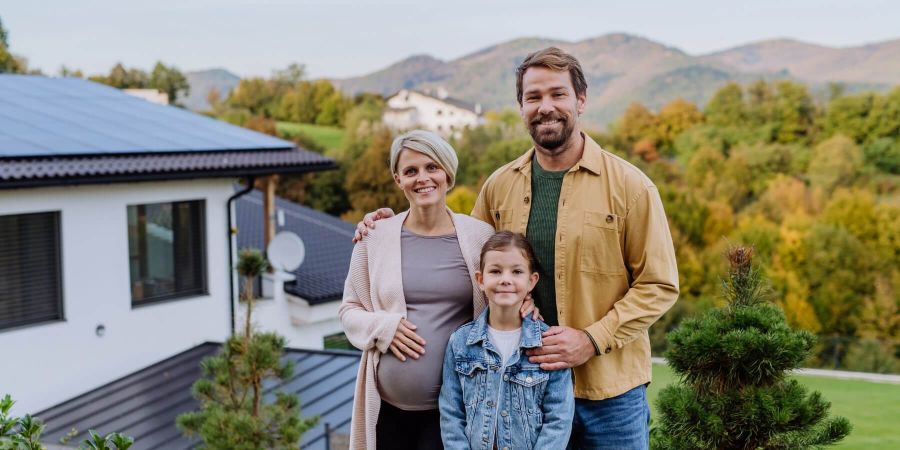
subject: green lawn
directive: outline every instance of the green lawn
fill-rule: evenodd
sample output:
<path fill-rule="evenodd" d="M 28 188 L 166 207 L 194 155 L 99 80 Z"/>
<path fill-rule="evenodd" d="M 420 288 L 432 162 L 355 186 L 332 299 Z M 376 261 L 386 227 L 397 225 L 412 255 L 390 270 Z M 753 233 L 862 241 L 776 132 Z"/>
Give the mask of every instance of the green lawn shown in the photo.
<path fill-rule="evenodd" d="M 843 450 L 900 449 L 900 385 L 850 380 L 841 380 L 823 377 L 799 376 L 799 380 L 812 390 L 820 391 L 825 399 L 832 403 L 831 413 L 848 418 L 853 426 L 851 434 L 840 444 L 830 448 Z M 676 381 L 676 377 L 666 365 L 653 364 L 653 381 L 648 390 L 648 395 L 653 411 L 653 417 L 656 417 L 655 397 L 662 388 Z"/>
<path fill-rule="evenodd" d="M 311 137 L 328 150 L 333 150 L 339 147 L 343 140 L 345 133 L 343 129 L 335 127 L 287 122 L 277 122 L 277 131 L 281 134 L 287 137 L 291 137 L 299 132 Z"/>

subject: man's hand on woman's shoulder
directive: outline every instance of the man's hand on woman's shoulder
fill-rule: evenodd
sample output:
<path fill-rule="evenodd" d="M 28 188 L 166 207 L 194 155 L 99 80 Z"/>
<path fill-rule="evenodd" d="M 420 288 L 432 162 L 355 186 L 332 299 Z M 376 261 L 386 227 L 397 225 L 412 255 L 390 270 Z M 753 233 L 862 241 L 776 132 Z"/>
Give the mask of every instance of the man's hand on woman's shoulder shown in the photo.
<path fill-rule="evenodd" d="M 393 217 L 395 214 L 393 210 L 389 208 L 381 208 L 375 211 L 367 213 L 364 217 L 362 221 L 358 222 L 352 242 L 356 244 L 358 242 L 369 233 L 369 229 L 374 229 L 376 221 Z"/>

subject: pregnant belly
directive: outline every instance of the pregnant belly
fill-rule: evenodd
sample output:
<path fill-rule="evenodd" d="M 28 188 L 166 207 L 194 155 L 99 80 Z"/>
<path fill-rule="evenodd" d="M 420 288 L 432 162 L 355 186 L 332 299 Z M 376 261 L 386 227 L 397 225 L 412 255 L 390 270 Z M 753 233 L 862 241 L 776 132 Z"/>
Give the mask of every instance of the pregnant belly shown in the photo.
<path fill-rule="evenodd" d="M 425 354 L 416 359 L 407 357 L 406 362 L 398 360 L 390 351 L 381 356 L 377 371 L 377 383 L 382 399 L 394 406 L 404 410 L 425 410 L 436 409 L 441 385 L 443 359 L 449 335 L 426 338 Z"/>

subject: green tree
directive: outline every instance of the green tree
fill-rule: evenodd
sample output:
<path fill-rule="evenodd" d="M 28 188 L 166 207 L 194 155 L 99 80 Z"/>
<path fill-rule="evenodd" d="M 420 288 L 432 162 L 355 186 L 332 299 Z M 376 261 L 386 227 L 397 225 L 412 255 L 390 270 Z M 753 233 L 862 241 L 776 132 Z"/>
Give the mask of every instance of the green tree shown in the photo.
<path fill-rule="evenodd" d="M 872 132 L 869 128 L 874 122 L 869 118 L 876 94 L 870 93 L 863 93 L 856 95 L 839 97 L 829 102 L 824 119 L 824 131 L 826 136 L 841 134 L 851 138 L 858 143 L 864 143 Z"/>
<path fill-rule="evenodd" d="M 188 437 L 199 436 L 205 448 L 218 449 L 296 449 L 304 432 L 316 424 L 318 418 L 301 418 L 299 401 L 297 396 L 277 391 L 273 403 L 263 400 L 263 383 L 267 380 L 281 381 L 289 379 L 293 372 L 293 363 L 283 360 L 284 338 L 274 333 L 254 333 L 251 326 L 253 302 L 253 279 L 265 271 L 268 265 L 261 253 L 254 249 L 243 249 L 239 256 L 236 271 L 246 279 L 241 297 L 246 303 L 244 335 L 233 335 L 227 339 L 218 355 L 204 359 L 201 365 L 203 376 L 193 384 L 193 393 L 200 403 L 200 410 L 181 414 L 177 419 L 177 425 Z"/>
<path fill-rule="evenodd" d="M 178 105 L 178 99 L 188 96 L 190 92 L 190 87 L 186 78 L 178 69 L 173 66 L 167 66 L 161 62 L 157 62 L 148 80 L 148 86 L 156 89 L 167 94 L 171 104 Z"/>
<path fill-rule="evenodd" d="M 783 313 L 775 306 L 765 302 L 763 280 L 751 262 L 752 248 L 736 247 L 729 251 L 730 272 L 723 284 L 723 293 L 729 304 L 685 321 L 669 335 L 669 349 L 666 355 L 671 367 L 681 378 L 681 382 L 666 387 L 660 392 L 657 402 L 660 413 L 660 425 L 651 434 L 654 447 L 677 450 L 684 449 L 756 450 L 817 448 L 836 443 L 849 434 L 851 426 L 844 417 L 828 417 L 829 405 L 818 392 L 808 393 L 803 385 L 787 376 L 790 371 L 800 366 L 809 354 L 816 338 L 808 332 L 793 330 L 787 325 Z"/>
<path fill-rule="evenodd" d="M 734 82 L 730 82 L 716 92 L 707 104 L 704 112 L 708 123 L 719 127 L 738 126 L 738 127 L 745 126 L 748 114 L 746 108 L 743 96 L 743 91 L 740 85 Z"/>
<path fill-rule="evenodd" d="M 789 81 L 782 81 L 777 83 L 776 88 L 777 92 L 774 105 L 775 141 L 782 143 L 807 142 L 811 134 L 815 110 L 813 102 L 805 85 Z"/>
<path fill-rule="evenodd" d="M 813 149 L 807 173 L 809 179 L 812 186 L 821 188 L 830 193 L 836 186 L 849 186 L 859 177 L 864 161 L 863 153 L 857 145 L 850 139 L 841 135 L 835 135 L 819 144 Z"/>

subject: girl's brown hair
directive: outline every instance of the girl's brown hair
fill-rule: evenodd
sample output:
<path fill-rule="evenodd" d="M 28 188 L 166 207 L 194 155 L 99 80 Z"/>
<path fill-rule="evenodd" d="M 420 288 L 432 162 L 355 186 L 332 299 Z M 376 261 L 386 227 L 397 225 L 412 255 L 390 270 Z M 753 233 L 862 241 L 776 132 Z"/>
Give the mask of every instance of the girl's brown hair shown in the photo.
<path fill-rule="evenodd" d="M 482 248 L 480 256 L 480 270 L 484 271 L 485 256 L 488 251 L 502 251 L 511 247 L 520 250 L 528 262 L 528 267 L 530 272 L 537 272 L 537 261 L 532 247 L 523 234 L 509 231 L 500 231 L 491 236 L 485 243 Z"/>

